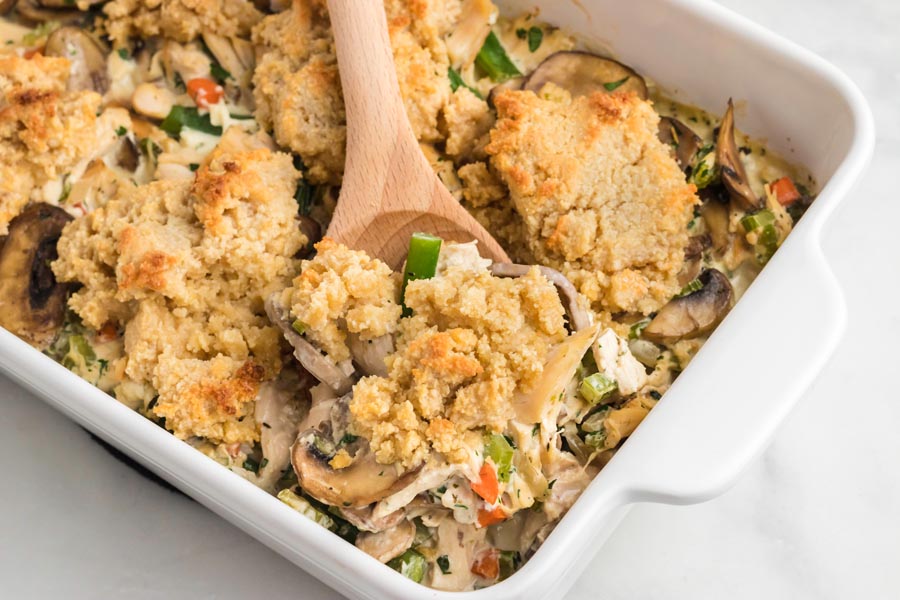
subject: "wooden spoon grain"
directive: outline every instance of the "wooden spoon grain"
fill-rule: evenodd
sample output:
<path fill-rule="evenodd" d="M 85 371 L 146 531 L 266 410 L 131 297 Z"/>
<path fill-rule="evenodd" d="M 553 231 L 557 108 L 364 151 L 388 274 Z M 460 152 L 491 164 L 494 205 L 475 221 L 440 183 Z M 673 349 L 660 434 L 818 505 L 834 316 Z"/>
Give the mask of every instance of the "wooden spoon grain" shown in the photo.
<path fill-rule="evenodd" d="M 382 0 L 327 0 L 335 42 L 346 113 L 347 131 L 346 163 L 341 191 L 327 235 L 337 241 L 381 259 L 394 268 L 398 268 L 406 256 L 410 235 L 415 232 L 426 232 L 448 240 L 463 242 L 477 240 L 482 255 L 496 262 L 509 262 L 509 258 L 497 242 L 450 194 L 434 172 L 421 151 L 407 118 L 397 79 Z"/>

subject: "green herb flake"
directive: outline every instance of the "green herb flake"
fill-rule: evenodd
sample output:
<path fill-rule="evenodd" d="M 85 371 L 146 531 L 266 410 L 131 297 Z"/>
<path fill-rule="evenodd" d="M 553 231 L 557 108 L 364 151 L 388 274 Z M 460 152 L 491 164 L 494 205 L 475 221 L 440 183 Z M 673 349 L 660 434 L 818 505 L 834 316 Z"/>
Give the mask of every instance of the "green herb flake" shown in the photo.
<path fill-rule="evenodd" d="M 190 163 L 189 166 L 190 171 L 193 172 L 197 171 L 199 167 L 199 164 L 197 163 Z"/>
<path fill-rule="evenodd" d="M 252 458 L 248 457 L 244 462 L 242 466 L 246 470 L 257 474 L 260 468 L 260 464 Z"/>
<path fill-rule="evenodd" d="M 479 68 L 494 82 L 502 82 L 514 77 L 523 75 L 510 58 L 503 47 L 499 39 L 492 30 L 487 37 L 475 60 L 475 64 Z"/>
<path fill-rule="evenodd" d="M 518 38 L 524 40 L 526 39 L 528 35 L 528 31 L 524 28 L 518 28 L 515 33 Z"/>
<path fill-rule="evenodd" d="M 533 53 L 538 50 L 541 45 L 543 38 L 543 32 L 541 28 L 534 26 L 532 26 L 528 31 L 527 35 L 529 51 Z"/>
<path fill-rule="evenodd" d="M 450 565 L 449 559 L 447 555 L 441 555 L 436 559 L 436 563 L 440 569 L 442 573 L 446 575 L 451 574 Z"/>
<path fill-rule="evenodd" d="M 615 90 L 620 87 L 627 82 L 630 77 L 631 76 L 627 76 L 622 79 L 614 82 L 608 82 L 603 84 L 603 86 L 607 91 L 611 92 Z"/>
<path fill-rule="evenodd" d="M 210 62 L 210 72 L 213 78 L 222 83 L 224 83 L 227 79 L 232 78 L 231 73 L 216 62 Z"/>
<path fill-rule="evenodd" d="M 448 67 L 448 76 L 450 83 L 451 91 L 455 92 L 459 87 L 463 87 L 469 90 L 477 97 L 483 100 L 483 95 L 476 89 L 465 82 L 460 73 L 451 67 Z"/>
<path fill-rule="evenodd" d="M 128 49 L 123 47 L 122 48 L 118 48 L 116 52 L 117 52 L 118 56 L 123 60 L 127 60 L 130 58 L 130 54 Z"/>
<path fill-rule="evenodd" d="M 209 114 L 201 114 L 196 107 L 174 105 L 167 117 L 160 124 L 160 129 L 173 136 L 179 136 L 184 127 L 205 133 L 218 136 L 222 135 L 222 128 L 211 123 Z"/>
<path fill-rule="evenodd" d="M 120 126 L 116 129 L 116 133 L 118 137 L 122 137 L 126 135 L 127 131 L 127 130 L 124 126 Z"/>

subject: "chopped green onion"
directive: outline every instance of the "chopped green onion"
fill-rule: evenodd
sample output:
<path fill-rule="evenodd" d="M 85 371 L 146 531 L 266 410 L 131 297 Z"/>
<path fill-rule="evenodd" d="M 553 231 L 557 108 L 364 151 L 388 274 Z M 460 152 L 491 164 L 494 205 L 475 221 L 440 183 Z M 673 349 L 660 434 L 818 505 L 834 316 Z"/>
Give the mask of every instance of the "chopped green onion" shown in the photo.
<path fill-rule="evenodd" d="M 442 242 L 441 238 L 423 233 L 413 233 L 410 239 L 409 249 L 404 274 L 401 292 L 401 302 L 404 302 L 406 288 L 409 282 L 414 280 L 427 279 L 434 277 L 436 270 Z M 403 304 L 403 316 L 406 317 L 412 314 L 410 309 Z"/>
<path fill-rule="evenodd" d="M 410 549 L 388 562 L 387 565 L 409 579 L 417 583 L 421 582 L 424 577 L 427 565 L 425 557 L 416 550 Z"/>
<path fill-rule="evenodd" d="M 476 89 L 466 83 L 460 74 L 460 73 L 451 67 L 448 67 L 448 76 L 450 83 L 451 91 L 455 92 L 460 87 L 464 87 L 470 90 L 474 95 L 480 99 L 483 99 L 483 95 Z"/>
<path fill-rule="evenodd" d="M 126 136 L 127 130 L 124 126 L 120 126 L 116 129 L 116 133 L 118 137 Z"/>
<path fill-rule="evenodd" d="M 703 189 L 714 183 L 719 177 L 719 169 L 715 159 L 714 145 L 707 144 L 697 152 L 697 154 L 692 165 L 691 173 L 688 179 L 689 183 L 694 183 L 698 190 Z"/>
<path fill-rule="evenodd" d="M 24 35 L 21 40 L 22 44 L 26 46 L 32 46 L 36 45 L 38 41 L 47 36 L 61 26 L 60 22 L 55 20 L 51 20 L 39 25 L 29 32 Z"/>
<path fill-rule="evenodd" d="M 498 480 L 502 482 L 508 481 L 511 473 L 514 454 L 514 449 L 505 436 L 498 434 L 492 434 L 487 440 L 485 444 L 485 455 L 492 460 L 497 469 Z"/>
<path fill-rule="evenodd" d="M 141 149 L 151 162 L 155 163 L 157 157 L 162 151 L 161 147 L 149 138 L 142 138 L 138 144 L 140 149 Z"/>
<path fill-rule="evenodd" d="M 631 325 L 629 332 L 629 339 L 639 339 L 643 331 L 650 323 L 651 319 L 645 318 Z"/>
<path fill-rule="evenodd" d="M 451 573 L 450 568 L 450 564 L 449 559 L 447 555 L 441 555 L 436 559 L 436 563 L 440 569 L 442 573 L 446 575 Z"/>
<path fill-rule="evenodd" d="M 771 210 L 767 209 L 763 209 L 756 213 L 747 215 L 740 220 L 741 224 L 744 228 L 746 232 L 751 232 L 755 230 L 763 228 L 768 225 L 773 225 L 775 222 L 775 217 Z"/>
<path fill-rule="evenodd" d="M 123 47 L 124 48 L 118 48 L 117 51 L 118 56 L 123 60 L 128 60 L 130 56 L 129 57 L 129 53 L 128 49 Z"/>
<path fill-rule="evenodd" d="M 604 83 L 603 86 L 607 91 L 611 92 L 615 90 L 627 82 L 630 77 L 631 76 L 627 76 L 622 79 L 617 81 Z"/>
<path fill-rule="evenodd" d="M 585 437 L 585 443 L 595 449 L 602 449 L 605 445 L 607 434 L 605 430 L 600 431 L 588 433 Z"/>
<path fill-rule="evenodd" d="M 292 322 L 292 329 L 300 335 L 304 335 L 307 326 L 298 319 Z"/>
<path fill-rule="evenodd" d="M 529 51 L 533 53 L 539 48 L 542 42 L 543 36 L 543 32 L 541 28 L 533 26 L 528 30 L 527 35 Z"/>
<path fill-rule="evenodd" d="M 740 220 L 741 224 L 747 233 L 758 231 L 756 244 L 757 258 L 761 264 L 766 264 L 774 254 L 778 247 L 779 240 L 777 231 L 775 227 L 775 216 L 770 209 L 763 209 L 753 214 L 747 215 Z"/>
<path fill-rule="evenodd" d="M 603 373 L 595 373 L 584 379 L 581 384 L 580 391 L 583 398 L 592 405 L 596 405 L 607 399 L 616 391 L 617 387 L 616 381 L 610 378 Z"/>
<path fill-rule="evenodd" d="M 501 82 L 514 77 L 521 76 L 522 74 L 507 54 L 496 34 L 492 30 L 487 37 L 475 60 L 476 66 L 486 73 L 491 80 L 497 82 Z"/>
<path fill-rule="evenodd" d="M 513 574 L 516 570 L 519 562 L 519 556 L 517 552 L 513 551 L 501 551 L 499 557 L 499 581 L 503 581 Z"/>
<path fill-rule="evenodd" d="M 222 128 L 211 123 L 209 114 L 200 114 L 196 107 L 190 107 L 175 105 L 159 126 L 162 130 L 174 136 L 179 136 L 183 127 L 218 136 L 222 134 Z"/>
<path fill-rule="evenodd" d="M 242 466 L 246 470 L 257 474 L 260 468 L 260 464 L 254 459 L 248 456 L 245 460 Z"/>
<path fill-rule="evenodd" d="M 698 279 L 694 279 L 687 284 L 681 289 L 679 293 L 675 295 L 675 298 L 680 298 L 688 295 L 694 292 L 701 290 L 703 286 L 702 282 Z"/>
<path fill-rule="evenodd" d="M 190 163 L 189 166 L 190 171 L 192 172 L 196 172 L 199 168 L 200 165 L 197 163 Z"/>
<path fill-rule="evenodd" d="M 318 510 L 307 500 L 289 489 L 283 489 L 277 495 L 278 499 L 296 511 L 325 528 L 332 529 L 335 527 L 335 521 L 328 515 L 323 512 Z"/>

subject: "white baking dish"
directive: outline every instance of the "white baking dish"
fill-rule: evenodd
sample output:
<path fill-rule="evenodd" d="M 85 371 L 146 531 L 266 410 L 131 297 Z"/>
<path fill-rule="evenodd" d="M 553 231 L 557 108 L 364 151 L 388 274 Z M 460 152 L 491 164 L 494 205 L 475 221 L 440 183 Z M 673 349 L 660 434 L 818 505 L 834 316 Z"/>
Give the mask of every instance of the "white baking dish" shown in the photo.
<path fill-rule="evenodd" d="M 843 297 L 821 255 L 818 236 L 826 219 L 861 174 L 874 146 L 871 115 L 861 94 L 841 73 L 814 55 L 709 2 L 681 0 L 591 0 L 573 1 L 545 0 L 539 3 L 543 18 L 610 50 L 680 99 L 720 113 L 728 97 L 746 101 L 747 110 L 737 115 L 740 127 L 755 136 L 767 137 L 772 147 L 810 169 L 822 187 L 818 199 L 765 270 L 661 402 L 588 489 L 533 558 L 513 577 L 489 589 L 466 593 L 474 598 L 540 598 L 563 595 L 632 502 L 692 503 L 721 493 L 762 449 L 801 393 L 817 374 L 839 341 L 846 319 Z M 439 598 L 453 596 L 412 583 L 181 442 L 8 333 L 0 329 L 0 368 L 81 424 L 117 446 L 225 518 L 346 595 L 355 598 Z M 516 11 L 531 6 L 511 0 L 506 7 Z"/>

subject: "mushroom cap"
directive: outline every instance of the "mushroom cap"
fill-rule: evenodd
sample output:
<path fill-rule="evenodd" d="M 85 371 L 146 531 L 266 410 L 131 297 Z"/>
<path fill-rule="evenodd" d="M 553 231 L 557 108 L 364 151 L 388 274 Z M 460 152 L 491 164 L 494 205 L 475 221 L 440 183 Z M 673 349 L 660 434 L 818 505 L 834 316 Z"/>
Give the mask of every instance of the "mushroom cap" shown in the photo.
<path fill-rule="evenodd" d="M 674 298 L 665 305 L 642 332 L 642 337 L 657 343 L 670 343 L 675 341 L 699 336 L 709 332 L 718 324 L 729 310 L 734 296 L 732 287 L 727 277 L 716 269 L 706 269 L 698 278 L 703 287 L 687 295 Z"/>
<path fill-rule="evenodd" d="M 720 126 L 716 144 L 716 160 L 721 170 L 722 181 L 728 191 L 732 201 L 745 210 L 752 210 L 762 208 L 762 199 L 756 196 L 749 184 L 747 174 L 740 157 L 734 134 L 734 108 L 732 99 L 729 99 L 727 109 Z"/>
<path fill-rule="evenodd" d="M 692 165 L 694 157 L 703 145 L 703 141 L 689 126 L 674 118 L 664 116 L 660 118 L 658 137 L 662 142 L 675 147 L 675 158 L 682 170 L 686 170 Z"/>
<path fill-rule="evenodd" d="M 57 282 L 49 265 L 57 258 L 57 243 L 63 228 L 73 218 L 64 209 L 44 203 L 36 203 L 30 205 L 11 221 L 8 234 L 0 247 L 0 325 L 39 349 L 44 349 L 52 342 L 64 321 L 67 297 L 71 285 Z"/>
<path fill-rule="evenodd" d="M 381 500 L 408 484 L 415 476 L 417 470 L 400 472 L 396 466 L 378 464 L 367 443 L 361 444 L 350 466 L 340 469 L 333 469 L 329 463 L 332 457 L 328 451 L 331 445 L 318 430 L 306 430 L 299 435 L 292 448 L 292 463 L 300 485 L 304 491 L 323 503 L 339 507 L 360 508 Z"/>
<path fill-rule="evenodd" d="M 642 99 L 648 99 L 648 90 L 644 79 L 631 68 L 617 61 L 582 51 L 561 51 L 550 55 L 530 74 L 524 84 L 523 89 L 537 93 L 549 82 L 567 90 L 574 96 L 587 95 L 598 91 L 609 93 L 620 91 L 630 91 L 636 93 Z"/>

